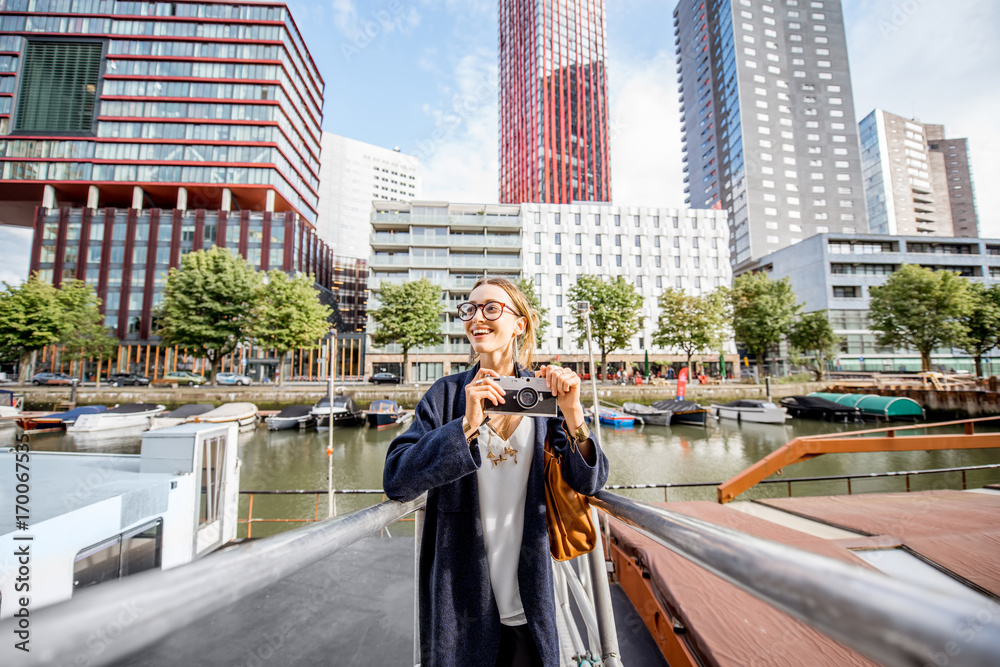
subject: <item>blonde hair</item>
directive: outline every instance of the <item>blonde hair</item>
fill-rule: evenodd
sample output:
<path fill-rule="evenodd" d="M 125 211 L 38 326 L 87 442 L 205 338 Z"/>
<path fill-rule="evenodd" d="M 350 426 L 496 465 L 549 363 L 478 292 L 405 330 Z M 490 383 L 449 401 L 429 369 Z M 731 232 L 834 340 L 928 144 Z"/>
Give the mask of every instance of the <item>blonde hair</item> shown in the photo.
<path fill-rule="evenodd" d="M 518 353 L 517 363 L 524 369 L 531 370 L 534 358 L 536 343 L 536 331 L 540 322 L 538 311 L 532 308 L 524 294 L 512 280 L 501 277 L 482 277 L 475 283 L 473 290 L 482 285 L 491 285 L 499 287 L 507 293 L 518 313 L 525 318 L 527 322 L 524 332 L 517 337 Z"/>

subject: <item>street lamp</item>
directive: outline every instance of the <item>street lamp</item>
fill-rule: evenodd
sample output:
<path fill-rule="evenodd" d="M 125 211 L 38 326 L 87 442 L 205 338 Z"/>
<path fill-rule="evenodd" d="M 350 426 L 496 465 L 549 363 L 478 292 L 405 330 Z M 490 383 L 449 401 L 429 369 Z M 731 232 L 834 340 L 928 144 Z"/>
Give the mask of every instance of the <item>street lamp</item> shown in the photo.
<path fill-rule="evenodd" d="M 580 301 L 576 303 L 577 311 L 583 316 L 586 327 L 588 353 L 590 366 L 593 403 L 593 420 L 594 432 L 596 436 L 597 444 L 601 445 L 599 413 L 599 404 L 596 380 L 595 364 L 592 346 L 592 339 L 590 318 L 591 304 L 587 301 Z"/>

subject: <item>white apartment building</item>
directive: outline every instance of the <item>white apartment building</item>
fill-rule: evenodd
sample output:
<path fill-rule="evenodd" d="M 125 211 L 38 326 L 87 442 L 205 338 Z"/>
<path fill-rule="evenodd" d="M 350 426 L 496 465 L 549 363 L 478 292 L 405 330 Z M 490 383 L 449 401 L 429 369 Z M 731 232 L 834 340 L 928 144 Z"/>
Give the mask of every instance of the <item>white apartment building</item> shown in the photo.
<path fill-rule="evenodd" d="M 370 251 L 371 217 L 372 201 L 377 200 L 409 201 L 419 197 L 421 191 L 420 166 L 417 158 L 412 156 L 323 131 L 321 146 L 320 183 L 317 222 L 317 233 L 334 251 L 336 255 L 368 260 Z"/>
<path fill-rule="evenodd" d="M 417 201 L 411 203 L 380 201 L 373 204 L 368 309 L 378 308 L 379 286 L 384 281 L 401 282 L 426 277 L 442 286 L 444 343 L 410 352 L 411 378 L 427 381 L 467 368 L 470 349 L 456 311 L 482 273 L 533 280 L 549 324 L 538 355 L 541 362 L 558 361 L 582 369 L 587 349 L 576 345 L 571 325 L 576 312 L 568 293 L 581 275 L 624 276 L 643 294 L 644 326 L 627 347 L 609 356 L 609 363 L 641 365 L 648 352 L 651 363 L 678 363 L 686 359 L 680 352 L 651 345 L 659 316 L 658 297 L 667 286 L 700 295 L 731 282 L 726 211 L 629 207 L 598 203 L 496 205 Z M 383 348 L 369 348 L 366 370 L 400 372 L 401 353 L 394 345 Z M 718 361 L 718 350 L 703 357 L 706 364 Z"/>

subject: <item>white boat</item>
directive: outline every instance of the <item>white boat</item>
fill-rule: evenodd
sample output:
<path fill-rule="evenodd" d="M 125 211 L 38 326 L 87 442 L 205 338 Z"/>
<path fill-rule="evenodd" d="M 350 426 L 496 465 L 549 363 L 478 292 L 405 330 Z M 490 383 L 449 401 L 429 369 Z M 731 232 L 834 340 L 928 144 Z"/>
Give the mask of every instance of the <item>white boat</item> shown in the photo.
<path fill-rule="evenodd" d="M 141 454 L 77 453 L 31 451 L 31 474 L 38 493 L 32 496 L 30 534 L 17 527 L 13 510 L 0 515 L 0 553 L 15 554 L 18 545 L 31 544 L 31 611 L 69 599 L 83 589 L 150 570 L 164 570 L 183 565 L 214 551 L 236 537 L 240 479 L 236 426 L 203 424 L 161 429 L 142 434 Z M 15 612 L 17 599 L 22 596 L 16 567 L 0 567 L 0 618 L 10 618 Z M 17 492 L 14 483 L 0 483 L 0 501 L 3 507 L 15 507 Z M 0 470 L 14 470 L 17 454 L 5 447 L 0 452 Z"/>
<path fill-rule="evenodd" d="M 315 417 L 310 412 L 312 406 L 306 405 L 293 405 L 284 408 L 278 414 L 267 417 L 265 422 L 269 430 L 277 430 L 302 429 L 306 428 L 314 421 Z"/>
<path fill-rule="evenodd" d="M 255 404 L 246 402 L 225 403 L 219 407 L 199 415 L 195 415 L 187 418 L 186 423 L 215 423 L 238 422 L 241 431 L 253 429 L 256 425 L 258 409 Z"/>
<path fill-rule="evenodd" d="M 186 404 L 169 412 L 162 413 L 155 418 L 150 430 L 165 428 L 178 425 L 186 422 L 189 417 L 201 415 L 210 411 L 215 408 L 214 404 L 208 403 L 202 403 L 198 404 Z"/>
<path fill-rule="evenodd" d="M 166 406 L 140 403 L 120 404 L 106 411 L 95 414 L 85 414 L 78 417 L 75 422 L 66 429 L 68 433 L 89 433 L 139 427 L 145 430 L 150 428 L 156 415 L 162 413 Z"/>
<path fill-rule="evenodd" d="M 784 424 L 786 417 L 786 409 L 777 405 L 773 402 L 753 399 L 743 399 L 720 405 L 714 404 L 709 407 L 710 414 L 720 419 L 728 419 L 757 423 Z"/>
<path fill-rule="evenodd" d="M 21 415 L 21 405 L 23 401 L 23 397 L 16 397 L 12 391 L 4 390 L 0 390 L 0 428 L 7 426 L 13 427 L 16 423 L 16 421 Z"/>

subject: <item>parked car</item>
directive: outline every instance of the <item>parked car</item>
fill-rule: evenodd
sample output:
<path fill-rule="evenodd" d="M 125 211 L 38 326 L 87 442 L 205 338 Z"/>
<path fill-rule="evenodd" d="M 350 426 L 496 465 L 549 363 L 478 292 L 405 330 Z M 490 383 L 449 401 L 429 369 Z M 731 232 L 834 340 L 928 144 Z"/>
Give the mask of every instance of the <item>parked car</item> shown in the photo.
<path fill-rule="evenodd" d="M 249 386 L 252 382 L 251 378 L 248 376 L 232 372 L 216 373 L 216 383 L 224 385 L 236 385 Z"/>
<path fill-rule="evenodd" d="M 177 383 L 178 385 L 199 386 L 207 382 L 207 378 L 189 371 L 177 371 L 165 374 L 159 379 L 155 383 Z"/>
<path fill-rule="evenodd" d="M 128 373 L 116 373 L 109 376 L 107 381 L 109 385 L 114 387 L 123 386 L 148 386 L 150 383 L 150 378 L 144 376 Z"/>
<path fill-rule="evenodd" d="M 384 372 L 380 372 L 369 377 L 368 382 L 378 384 L 388 383 L 395 384 L 400 384 L 400 377 L 392 373 Z"/>
<path fill-rule="evenodd" d="M 43 385 L 69 385 L 78 384 L 79 380 L 63 373 L 42 372 L 35 374 L 32 378 L 31 383 L 36 386 Z"/>

